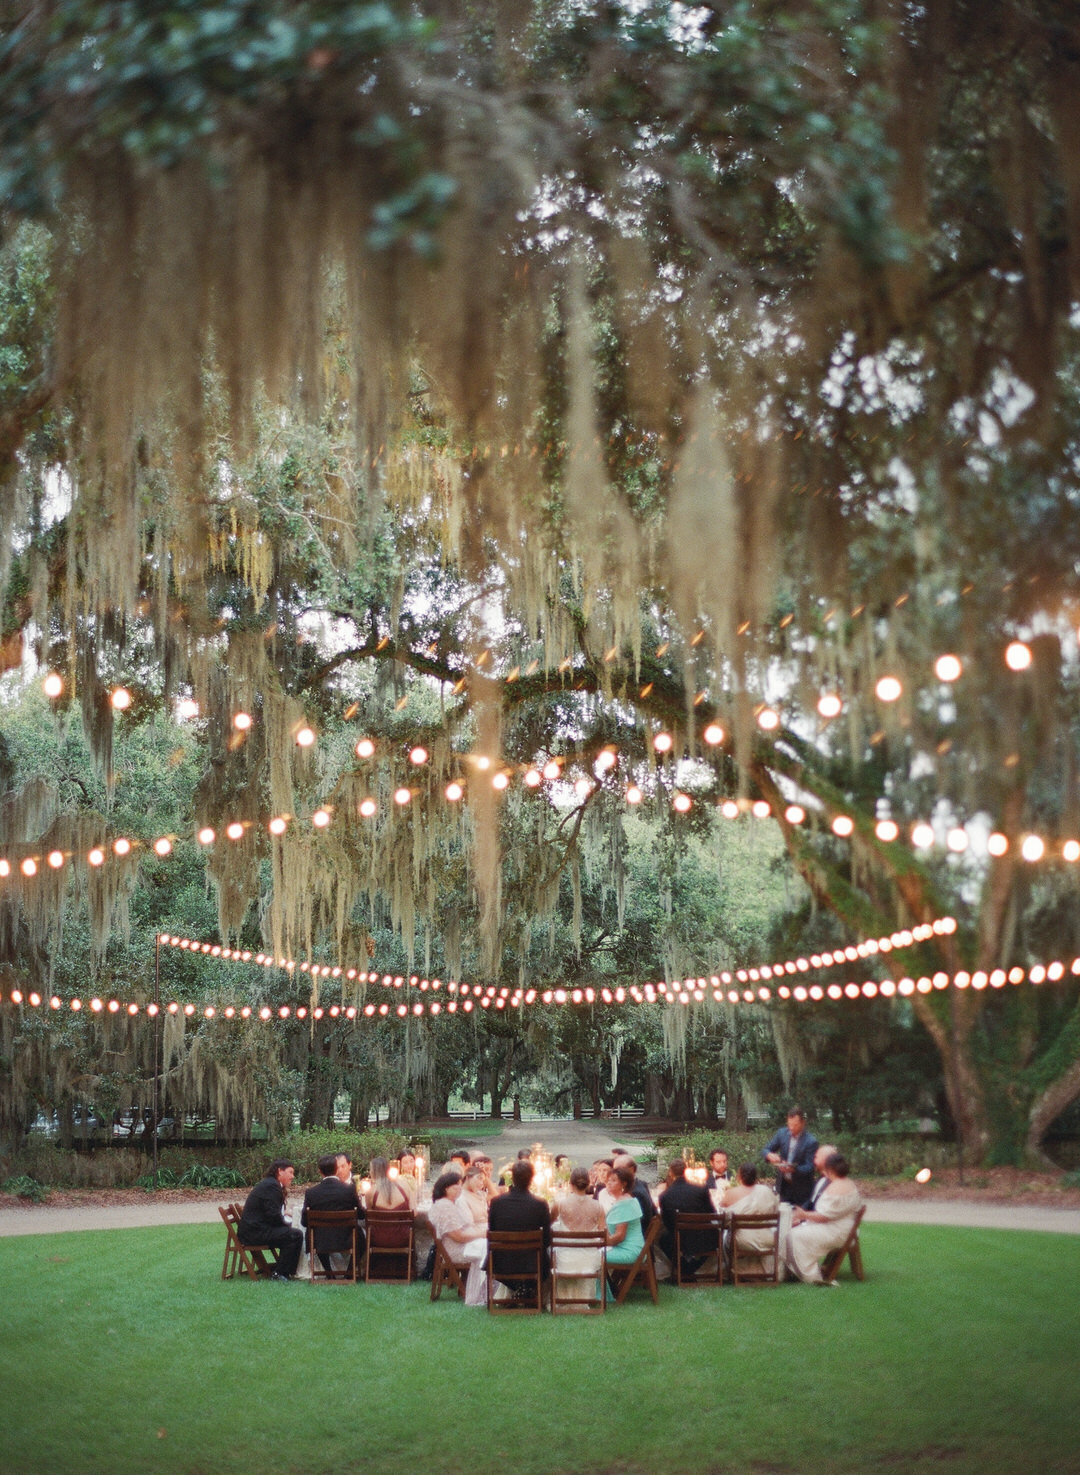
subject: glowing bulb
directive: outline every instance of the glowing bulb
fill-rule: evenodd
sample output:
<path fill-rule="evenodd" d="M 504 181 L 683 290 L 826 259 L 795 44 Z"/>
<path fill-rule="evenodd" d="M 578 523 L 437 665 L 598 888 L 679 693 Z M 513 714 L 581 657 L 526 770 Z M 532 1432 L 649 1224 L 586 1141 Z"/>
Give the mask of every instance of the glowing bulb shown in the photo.
<path fill-rule="evenodd" d="M 476 767 L 482 772 L 486 772 L 491 766 L 491 759 L 485 755 L 480 755 L 475 759 Z"/>
<path fill-rule="evenodd" d="M 591 781 L 585 778 L 579 778 L 575 783 L 574 788 L 578 797 L 584 799 L 591 793 L 593 785 Z"/>
<path fill-rule="evenodd" d="M 820 716 L 826 719 L 832 719 L 838 716 L 842 709 L 842 702 L 839 696 L 833 693 L 824 693 L 817 702 L 817 710 Z"/>
<path fill-rule="evenodd" d="M 524 773 L 523 782 L 526 787 L 533 788 L 538 787 L 542 781 L 542 775 L 536 768 L 531 768 Z"/>
<path fill-rule="evenodd" d="M 999 832 L 994 832 L 988 837 L 987 844 L 988 851 L 992 856 L 999 857 L 1007 853 L 1009 846 L 1008 838 L 1003 834 Z"/>
<path fill-rule="evenodd" d="M 1032 652 L 1028 645 L 1020 641 L 1016 641 L 1009 644 L 1005 652 L 1005 662 L 1011 670 L 1018 672 L 1028 669 L 1032 661 Z"/>
<path fill-rule="evenodd" d="M 6 877 L 10 875 L 10 863 L 5 859 L 0 859 L 0 877 Z"/>
<path fill-rule="evenodd" d="M 100 867 L 104 862 L 105 857 L 102 848 L 94 847 L 88 853 L 87 858 L 88 864 L 94 867 Z"/>
<path fill-rule="evenodd" d="M 59 674 L 52 672 L 45 677 L 43 683 L 43 689 L 46 696 L 50 698 L 57 698 L 63 693 L 63 680 Z"/>
<path fill-rule="evenodd" d="M 968 847 L 968 837 L 966 831 L 960 827 L 954 827 L 947 832 L 946 843 L 949 850 L 954 853 L 963 853 Z"/>
<path fill-rule="evenodd" d="M 790 824 L 795 825 L 802 824 L 806 817 L 804 808 L 797 804 L 792 804 L 787 806 L 784 812 L 785 820 Z"/>
<path fill-rule="evenodd" d="M 198 832 L 197 837 L 199 843 L 205 846 L 213 844 L 216 837 L 215 832 L 212 827 L 202 827 Z"/>
<path fill-rule="evenodd" d="M 410 803 L 412 796 L 411 790 L 405 787 L 400 787 L 395 790 L 393 798 L 395 803 L 400 806 L 404 806 Z"/>
<path fill-rule="evenodd" d="M 1073 863 L 1080 859 L 1080 843 L 1076 840 L 1068 840 L 1063 844 L 1062 851 L 1062 855 L 1064 860 L 1069 863 Z"/>
<path fill-rule="evenodd" d="M 642 792 L 638 786 L 634 785 L 630 785 L 627 789 L 626 794 L 626 803 L 633 805 L 641 804 L 643 797 Z"/>
<path fill-rule="evenodd" d="M 881 819 L 875 826 L 875 833 L 878 839 L 886 844 L 896 840 L 899 834 L 899 827 L 892 819 Z"/>
<path fill-rule="evenodd" d="M 153 843 L 153 849 L 159 858 L 166 858 L 171 852 L 173 847 L 171 840 L 167 837 L 160 837 Z"/>
<path fill-rule="evenodd" d="M 752 806 L 752 814 L 757 818 L 767 818 L 771 813 L 771 809 L 769 803 L 762 799 L 757 799 Z"/>
<path fill-rule="evenodd" d="M 780 723 L 780 718 L 778 713 L 769 707 L 765 707 L 758 713 L 757 720 L 759 727 L 764 731 L 773 731 L 777 729 Z"/>
<path fill-rule="evenodd" d="M 726 818 L 731 819 L 736 819 L 739 814 L 739 808 L 737 803 L 733 800 L 726 800 L 720 806 L 722 815 Z"/>
<path fill-rule="evenodd" d="M 902 684 L 895 676 L 883 676 L 878 680 L 875 689 L 878 699 L 886 703 L 891 703 L 899 699 L 902 693 Z"/>
<path fill-rule="evenodd" d="M 685 813 L 689 811 L 692 806 L 692 802 L 691 797 L 681 792 L 676 794 L 673 800 L 673 808 L 680 813 Z"/>
<path fill-rule="evenodd" d="M 303 726 L 298 729 L 295 738 L 296 744 L 303 749 L 309 748 L 314 745 L 316 739 L 316 735 L 313 729 L 308 726 Z"/>
<path fill-rule="evenodd" d="M 331 819 L 331 815 L 325 808 L 320 808 L 313 813 L 311 819 L 313 826 L 320 828 L 324 828 L 330 825 Z"/>
<path fill-rule="evenodd" d="M 235 821 L 228 824 L 226 830 L 226 834 L 229 839 L 233 841 L 238 841 L 244 836 L 244 824 L 238 821 Z"/>
<path fill-rule="evenodd" d="M 462 785 L 456 781 L 452 781 L 446 786 L 445 795 L 448 801 L 453 802 L 458 802 L 463 796 L 464 790 Z"/>
<path fill-rule="evenodd" d="M 58 850 L 52 850 L 47 857 L 50 868 L 59 869 L 64 865 L 64 854 Z"/>
<path fill-rule="evenodd" d="M 921 1184 L 928 1183 L 932 1177 L 932 1171 L 928 1168 L 921 1168 L 915 1175 L 915 1181 Z"/>
<path fill-rule="evenodd" d="M 725 734 L 723 727 L 715 723 L 707 725 L 703 732 L 703 738 L 705 742 L 711 746 L 715 746 L 724 742 Z"/>
<path fill-rule="evenodd" d="M 252 726 L 253 720 L 251 715 L 245 711 L 239 711 L 234 714 L 232 721 L 233 726 L 236 730 L 241 732 L 249 730 Z"/>
<path fill-rule="evenodd" d="M 28 857 L 21 862 L 20 868 L 23 875 L 29 878 L 35 876 L 38 868 L 36 861 L 32 858 Z"/>
<path fill-rule="evenodd" d="M 374 742 L 369 738 L 362 738 L 355 744 L 355 752 L 357 756 L 364 759 L 369 758 L 374 754 L 375 748 Z"/>
<path fill-rule="evenodd" d="M 117 711 L 124 711 L 130 707 L 132 700 L 130 692 L 125 687 L 117 687 L 111 694 L 110 700 L 113 708 Z"/>
<path fill-rule="evenodd" d="M 1035 862 L 1043 858 L 1045 847 L 1043 840 L 1038 835 L 1029 835 L 1024 838 L 1021 847 L 1021 853 L 1025 861 Z"/>
<path fill-rule="evenodd" d="M 551 759 L 544 767 L 542 771 L 544 779 L 551 781 L 558 779 L 560 775 L 560 766 L 557 760 Z"/>
<path fill-rule="evenodd" d="M 601 775 L 615 767 L 617 762 L 617 755 L 610 749 L 604 748 L 597 756 L 595 767 L 595 771 Z"/>
<path fill-rule="evenodd" d="M 429 756 L 427 750 L 422 746 L 418 745 L 411 750 L 409 755 L 409 759 L 412 764 L 416 766 L 420 766 L 427 762 Z"/>
<path fill-rule="evenodd" d="M 113 845 L 114 853 L 119 857 L 123 857 L 130 853 L 132 848 L 131 843 L 127 838 L 121 837 L 116 840 Z"/>
<path fill-rule="evenodd" d="M 509 776 L 503 772 L 497 772 L 492 779 L 492 787 L 498 791 L 504 791 L 509 785 Z"/>
<path fill-rule="evenodd" d="M 185 698 L 178 701 L 176 711 L 177 717 L 182 720 L 188 720 L 196 718 L 199 714 L 199 706 L 198 702 L 191 698 Z"/>
<path fill-rule="evenodd" d="M 370 798 L 366 798 L 359 804 L 359 812 L 362 817 L 369 818 L 375 815 L 377 808 L 376 802 Z"/>
<path fill-rule="evenodd" d="M 280 836 L 284 834 L 287 828 L 287 822 L 285 818 L 281 816 L 276 816 L 268 822 L 268 829 L 271 834 L 276 836 Z"/>
<path fill-rule="evenodd" d="M 934 670 L 939 682 L 950 683 L 956 681 L 962 673 L 962 666 L 960 661 L 955 655 L 947 654 L 941 656 L 935 661 Z"/>
<path fill-rule="evenodd" d="M 932 847 L 935 841 L 935 835 L 932 827 L 926 823 L 918 823 L 913 828 L 911 834 L 912 843 L 918 848 L 925 849 Z"/>
<path fill-rule="evenodd" d="M 834 833 L 840 837 L 845 838 L 851 835 L 854 830 L 854 823 L 850 816 L 844 815 L 838 815 L 833 819 L 831 827 Z"/>
<path fill-rule="evenodd" d="M 665 732 L 660 732 L 654 737 L 653 742 L 654 750 L 660 754 L 664 754 L 670 751 L 673 746 L 673 739 L 671 735 Z"/>

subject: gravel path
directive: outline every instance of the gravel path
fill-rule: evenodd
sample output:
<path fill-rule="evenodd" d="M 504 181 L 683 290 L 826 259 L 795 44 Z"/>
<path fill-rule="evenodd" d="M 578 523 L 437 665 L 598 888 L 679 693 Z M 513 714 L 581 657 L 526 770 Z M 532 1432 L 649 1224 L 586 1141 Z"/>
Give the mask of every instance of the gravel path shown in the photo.
<path fill-rule="evenodd" d="M 221 1224 L 216 1201 L 196 1200 L 179 1203 L 156 1202 L 148 1196 L 145 1201 L 102 1207 L 62 1207 L 13 1205 L 0 1207 L 0 1237 L 55 1233 L 92 1229 L 117 1229 L 191 1223 Z M 871 1197 L 867 1217 L 876 1222 L 1028 1230 L 1080 1235 L 1080 1209 L 1021 1205 L 1005 1205 L 931 1199 L 892 1199 Z M 498 1137 L 470 1138 L 467 1123 L 461 1123 L 460 1143 L 491 1155 L 498 1168 L 514 1157 L 520 1148 L 542 1141 L 547 1152 L 567 1154 L 573 1161 L 587 1164 L 619 1147 L 634 1155 L 634 1138 L 621 1136 L 618 1120 L 507 1123 Z M 241 1190 L 221 1193 L 220 1201 L 244 1196 Z"/>

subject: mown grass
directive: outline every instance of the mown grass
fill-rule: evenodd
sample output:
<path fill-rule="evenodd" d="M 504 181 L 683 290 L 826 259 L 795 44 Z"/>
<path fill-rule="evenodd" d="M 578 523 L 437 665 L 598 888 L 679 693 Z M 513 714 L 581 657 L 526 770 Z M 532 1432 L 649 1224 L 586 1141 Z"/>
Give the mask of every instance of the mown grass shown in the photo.
<path fill-rule="evenodd" d="M 447 1299 L 431 1306 L 427 1286 L 354 1288 L 218 1280 L 224 1234 L 207 1225 L 0 1239 L 3 1369 L 0 1469 L 54 1475 L 158 1471 L 165 1475 L 308 1475 L 374 1465 L 382 1472 L 729 1471 L 744 1475 L 850 1475 L 870 1469 L 988 1475 L 1080 1472 L 1076 1427 L 1078 1245 L 1072 1236 L 869 1224 L 863 1231 L 868 1280 L 828 1291 L 802 1287 L 681 1291 L 663 1287 L 660 1306 L 630 1304 L 601 1318 L 496 1320 Z"/>

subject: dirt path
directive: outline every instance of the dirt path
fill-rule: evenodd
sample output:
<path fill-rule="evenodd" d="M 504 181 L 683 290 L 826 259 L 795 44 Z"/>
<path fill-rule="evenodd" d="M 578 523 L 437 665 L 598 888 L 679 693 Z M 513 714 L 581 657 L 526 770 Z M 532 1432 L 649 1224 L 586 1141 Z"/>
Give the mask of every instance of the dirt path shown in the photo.
<path fill-rule="evenodd" d="M 99 1205 L 25 1205 L 13 1200 L 0 1205 L 0 1237 L 55 1233 L 91 1229 L 117 1229 L 193 1223 L 221 1224 L 217 1204 L 244 1195 L 239 1191 L 166 1202 L 145 1195 L 137 1201 Z M 958 1199 L 878 1197 L 870 1188 L 868 1218 L 872 1222 L 1029 1230 L 1080 1235 L 1080 1209 L 1024 1204 L 981 1203 Z M 498 1137 L 470 1138 L 466 1122 L 457 1137 L 461 1144 L 488 1153 L 499 1167 L 514 1157 L 520 1148 L 541 1142 L 550 1154 L 566 1153 L 574 1162 L 588 1164 L 618 1148 L 634 1154 L 634 1136 L 621 1136 L 619 1121 L 560 1121 L 507 1123 Z"/>

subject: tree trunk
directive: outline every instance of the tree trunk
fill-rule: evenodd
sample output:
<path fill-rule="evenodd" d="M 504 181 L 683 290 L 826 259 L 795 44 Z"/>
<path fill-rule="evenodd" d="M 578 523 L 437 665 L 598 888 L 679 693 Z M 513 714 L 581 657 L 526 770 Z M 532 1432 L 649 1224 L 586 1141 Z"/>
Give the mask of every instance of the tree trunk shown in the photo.
<path fill-rule="evenodd" d="M 955 1126 L 958 1147 L 967 1166 L 974 1166 L 984 1159 L 992 1139 L 983 1081 L 979 1074 L 972 1047 L 972 1036 L 980 1005 L 980 996 L 954 992 L 945 1002 L 947 1018 L 941 1018 L 926 996 L 913 994 L 912 1002 L 916 1015 L 928 1030 L 941 1056 L 946 1094 Z"/>
<path fill-rule="evenodd" d="M 1047 1131 L 1054 1121 L 1080 1094 L 1080 1054 L 1067 1069 L 1054 1079 L 1034 1100 L 1029 1110 L 1025 1151 L 1030 1158 L 1050 1167 L 1057 1167 L 1043 1150 L 1042 1143 Z"/>
<path fill-rule="evenodd" d="M 748 1110 L 746 1100 L 737 1079 L 732 1075 L 728 1080 L 725 1096 L 725 1129 L 731 1132 L 744 1133 L 748 1130 Z"/>

